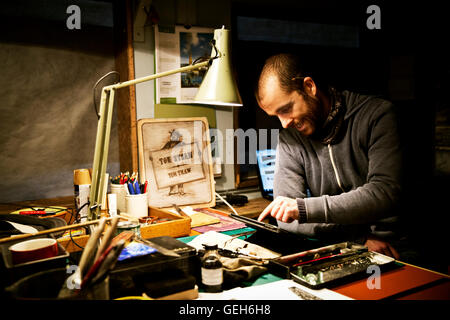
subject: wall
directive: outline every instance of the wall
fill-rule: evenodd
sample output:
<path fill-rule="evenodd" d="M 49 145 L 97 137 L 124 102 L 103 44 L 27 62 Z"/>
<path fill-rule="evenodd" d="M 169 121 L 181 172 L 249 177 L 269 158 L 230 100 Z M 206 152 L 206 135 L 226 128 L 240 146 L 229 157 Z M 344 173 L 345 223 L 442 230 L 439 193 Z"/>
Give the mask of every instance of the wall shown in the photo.
<path fill-rule="evenodd" d="M 81 11 L 81 30 L 69 30 L 66 25 L 68 3 L 61 1 L 18 1 L 2 2 L 0 13 L 0 70 L 0 151 L 0 202 L 10 202 L 73 195 L 73 169 L 92 167 L 97 125 L 97 118 L 94 111 L 93 98 L 93 86 L 100 77 L 114 69 L 114 54 L 112 5 L 106 2 L 90 1 L 71 1 L 70 4 L 79 4 Z M 117 126 L 113 120 L 108 171 L 112 173 L 119 171 Z M 105 85 L 116 79 L 110 78 L 101 83 Z"/>
<path fill-rule="evenodd" d="M 102 1 L 76 0 L 68 2 L 55 0 L 45 0 L 31 1 L 19 0 L 13 2 L 3 3 L 0 9 L 1 29 L 8 31 L 0 33 L 0 60 L 2 73 L 0 77 L 0 173 L 2 177 L 0 184 L 0 202 L 8 202 L 73 195 L 73 169 L 92 167 L 97 125 L 97 120 L 94 110 L 92 87 L 101 76 L 114 69 L 114 46 L 112 1 Z M 216 28 L 224 25 L 229 27 L 230 15 L 229 1 L 214 2 L 206 1 L 166 1 L 152 1 L 159 13 L 161 22 L 167 24 L 189 24 Z M 135 42 L 135 65 L 136 77 L 154 73 L 154 55 L 153 28 L 149 24 L 145 28 L 145 42 Z M 154 88 L 152 82 L 136 85 L 137 119 L 154 117 Z M 119 173 L 119 157 L 116 112 L 114 112 L 107 171 L 112 175 Z M 65 24 L 70 14 L 66 13 L 67 6 L 77 4 L 81 10 L 81 30 L 69 30 Z M 218 189 L 234 189 L 234 165 L 224 165 L 222 177 L 216 180 Z M 233 128 L 233 112 L 229 109 L 216 109 L 217 128 L 224 132 L 228 128 Z M 99 88 L 117 80 L 112 76 L 101 82 Z M 100 90 L 97 90 L 97 106 L 99 102 Z"/>

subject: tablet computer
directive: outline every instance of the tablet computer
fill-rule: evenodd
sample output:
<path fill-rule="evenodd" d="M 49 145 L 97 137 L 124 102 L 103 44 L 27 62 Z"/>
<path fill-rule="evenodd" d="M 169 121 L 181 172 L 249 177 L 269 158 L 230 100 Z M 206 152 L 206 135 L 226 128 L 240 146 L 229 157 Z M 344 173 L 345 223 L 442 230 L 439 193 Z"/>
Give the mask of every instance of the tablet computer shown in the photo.
<path fill-rule="evenodd" d="M 258 220 L 243 216 L 240 216 L 233 213 L 230 213 L 230 217 L 234 219 L 244 223 L 248 226 L 257 229 L 255 230 L 260 230 L 267 231 L 278 234 L 291 234 L 287 231 L 282 229 L 275 225 L 258 221 Z"/>

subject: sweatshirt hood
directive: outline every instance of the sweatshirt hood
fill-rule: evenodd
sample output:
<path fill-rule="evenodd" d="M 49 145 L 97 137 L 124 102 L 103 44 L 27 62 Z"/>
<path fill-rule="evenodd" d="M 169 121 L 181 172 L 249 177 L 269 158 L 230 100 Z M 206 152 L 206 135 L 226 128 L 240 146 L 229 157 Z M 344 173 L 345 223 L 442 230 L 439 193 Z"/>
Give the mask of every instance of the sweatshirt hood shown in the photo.
<path fill-rule="evenodd" d="M 372 96 L 359 94 L 351 92 L 347 90 L 345 90 L 341 92 L 343 94 L 346 107 L 346 112 L 344 117 L 345 121 L 347 119 L 360 109 L 367 101 L 378 98 L 377 96 Z"/>

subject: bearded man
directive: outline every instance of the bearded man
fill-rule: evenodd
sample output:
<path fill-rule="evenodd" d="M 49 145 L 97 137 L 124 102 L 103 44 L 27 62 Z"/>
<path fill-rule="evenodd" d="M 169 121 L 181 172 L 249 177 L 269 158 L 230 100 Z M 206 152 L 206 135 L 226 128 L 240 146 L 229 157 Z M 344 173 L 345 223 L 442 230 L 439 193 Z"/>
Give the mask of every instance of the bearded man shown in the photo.
<path fill-rule="evenodd" d="M 299 58 L 290 54 L 280 54 L 267 59 L 258 80 L 255 93 L 258 104 L 268 115 L 278 117 L 283 127 L 278 140 L 274 181 L 274 199 L 258 217 L 259 222 L 272 215 L 282 229 L 308 237 L 333 241 L 352 241 L 366 245 L 368 249 L 399 259 L 399 254 L 393 244 L 401 238 L 398 232 L 398 212 L 401 195 L 401 152 L 393 104 L 378 97 L 359 94 L 348 91 L 338 91 L 332 87 L 319 87 L 319 82 L 302 69 Z"/>

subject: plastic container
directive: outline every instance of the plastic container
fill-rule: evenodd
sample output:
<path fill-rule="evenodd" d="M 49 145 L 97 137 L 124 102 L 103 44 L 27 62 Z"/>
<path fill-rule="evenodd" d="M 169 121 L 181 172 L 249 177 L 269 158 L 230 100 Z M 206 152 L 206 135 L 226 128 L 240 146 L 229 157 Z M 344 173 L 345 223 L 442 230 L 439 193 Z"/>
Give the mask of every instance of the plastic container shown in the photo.
<path fill-rule="evenodd" d="M 126 212 L 126 207 L 125 198 L 128 193 L 127 188 L 125 184 L 115 184 L 111 183 L 110 186 L 111 193 L 116 194 L 117 196 L 117 209 L 119 212 Z"/>
<path fill-rule="evenodd" d="M 147 192 L 142 194 L 130 195 L 126 195 L 125 199 L 126 205 L 126 213 L 129 215 L 137 218 L 146 217 L 148 216 L 148 203 Z"/>

